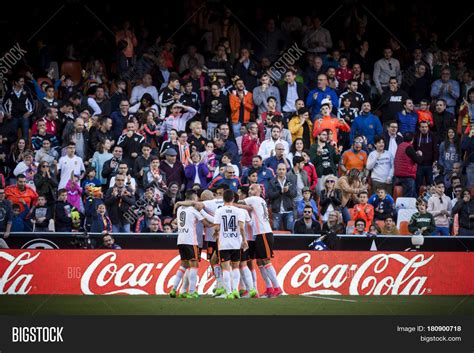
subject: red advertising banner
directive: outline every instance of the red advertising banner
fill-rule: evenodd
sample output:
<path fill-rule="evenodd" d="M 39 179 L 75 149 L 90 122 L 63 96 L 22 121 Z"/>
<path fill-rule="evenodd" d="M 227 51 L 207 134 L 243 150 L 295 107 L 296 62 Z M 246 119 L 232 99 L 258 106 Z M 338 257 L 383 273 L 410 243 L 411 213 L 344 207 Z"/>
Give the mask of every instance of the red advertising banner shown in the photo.
<path fill-rule="evenodd" d="M 474 295 L 474 282 L 471 277 L 474 266 L 474 255 L 470 253 L 431 253 L 415 252 L 387 253 L 381 252 L 277 251 L 273 262 L 282 288 L 286 294 L 355 295 Z M 5 250 L 0 252 L 0 294 L 70 294 L 103 295 L 122 294 L 163 295 L 169 292 L 180 261 L 177 251 L 169 250 L 120 250 L 116 251 L 98 250 Z M 215 283 L 208 262 L 203 259 L 200 264 L 198 290 L 200 294 L 211 294 Z M 259 277 L 259 289 L 263 290 L 263 281 Z"/>

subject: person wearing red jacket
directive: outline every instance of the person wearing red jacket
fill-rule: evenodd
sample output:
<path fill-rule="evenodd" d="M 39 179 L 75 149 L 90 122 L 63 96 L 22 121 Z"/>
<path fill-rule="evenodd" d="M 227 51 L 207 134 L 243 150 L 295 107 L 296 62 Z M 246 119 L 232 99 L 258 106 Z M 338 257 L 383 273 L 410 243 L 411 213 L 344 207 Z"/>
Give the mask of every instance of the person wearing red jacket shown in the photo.
<path fill-rule="evenodd" d="M 363 191 L 358 194 L 359 203 L 354 206 L 351 216 L 353 220 L 357 220 L 362 219 L 366 222 L 365 231 L 367 232 L 372 224 L 374 219 L 374 207 L 368 203 L 368 195 L 367 191 Z"/>
<path fill-rule="evenodd" d="M 252 158 L 257 155 L 258 155 L 258 151 L 260 147 L 261 141 L 259 135 L 259 131 L 257 123 L 252 122 L 247 125 L 247 134 L 244 135 L 242 139 L 242 151 L 241 164 L 243 167 L 247 167 L 251 166 L 252 162 Z"/>
<path fill-rule="evenodd" d="M 309 152 L 305 150 L 305 151 L 302 152 L 302 156 L 304 159 L 305 164 L 303 168 L 306 172 L 308 176 L 309 186 L 312 192 L 313 191 L 314 191 L 318 182 L 318 178 L 315 167 L 310 161 L 310 159 Z"/>

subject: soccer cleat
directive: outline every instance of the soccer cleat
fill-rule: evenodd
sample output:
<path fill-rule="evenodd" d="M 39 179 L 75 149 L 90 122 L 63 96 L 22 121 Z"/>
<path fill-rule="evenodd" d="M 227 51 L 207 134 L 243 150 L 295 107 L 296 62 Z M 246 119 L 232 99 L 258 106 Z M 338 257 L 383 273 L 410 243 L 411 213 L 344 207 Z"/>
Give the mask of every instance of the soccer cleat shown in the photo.
<path fill-rule="evenodd" d="M 214 298 L 219 299 L 226 299 L 227 295 L 228 294 L 223 293 L 225 294 L 217 295 L 219 296 L 214 296 Z"/>
<path fill-rule="evenodd" d="M 278 297 L 284 294 L 283 293 L 283 292 L 281 288 L 274 288 L 272 294 L 272 298 Z"/>
<path fill-rule="evenodd" d="M 258 292 L 254 289 L 250 290 L 249 294 L 250 298 L 258 298 L 259 296 Z"/>
<path fill-rule="evenodd" d="M 216 297 L 222 295 L 226 293 L 225 289 L 221 287 L 222 288 L 217 288 L 214 293 L 215 298 Z"/>
<path fill-rule="evenodd" d="M 247 299 L 251 297 L 249 293 L 249 291 L 244 291 L 240 296 L 240 298 Z"/>
<path fill-rule="evenodd" d="M 172 298 L 176 298 L 176 290 L 172 289 L 169 293 L 169 296 Z"/>
<path fill-rule="evenodd" d="M 273 294 L 273 288 L 267 288 L 265 292 L 259 297 L 261 298 L 271 298 Z"/>
<path fill-rule="evenodd" d="M 246 290 L 242 289 L 240 289 L 239 292 L 240 296 L 243 296 L 245 294 Z"/>
<path fill-rule="evenodd" d="M 233 292 L 229 294 L 224 298 L 227 299 L 236 299 Z"/>
<path fill-rule="evenodd" d="M 178 297 L 179 298 L 187 299 L 190 298 L 190 294 L 186 292 L 182 292 L 184 293 L 180 293 Z"/>
<path fill-rule="evenodd" d="M 240 299 L 240 294 L 238 290 L 234 290 L 232 293 L 234 297 L 234 299 Z"/>
<path fill-rule="evenodd" d="M 197 299 L 199 298 L 199 294 L 197 292 L 193 292 L 193 293 L 188 294 L 188 298 L 193 299 Z"/>

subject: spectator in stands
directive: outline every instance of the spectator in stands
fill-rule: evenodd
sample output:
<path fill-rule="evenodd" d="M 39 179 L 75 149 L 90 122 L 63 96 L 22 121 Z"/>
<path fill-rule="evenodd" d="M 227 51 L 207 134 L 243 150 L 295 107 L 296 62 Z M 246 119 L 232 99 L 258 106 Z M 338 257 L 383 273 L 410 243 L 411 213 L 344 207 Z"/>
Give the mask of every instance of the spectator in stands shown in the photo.
<path fill-rule="evenodd" d="M 251 114 L 254 108 L 253 100 L 253 96 L 251 92 L 247 91 L 244 84 L 244 80 L 241 78 L 239 78 L 234 81 L 235 90 L 232 90 L 229 95 L 230 114 L 230 119 L 232 123 L 233 132 L 235 137 L 241 136 L 240 129 L 243 124 L 247 124 L 250 120 Z"/>
<path fill-rule="evenodd" d="M 143 215 L 137 220 L 135 228 L 135 233 L 147 233 L 147 231 L 150 227 L 152 222 L 156 222 L 156 218 L 155 211 L 153 205 L 146 205 L 144 215 Z M 161 221 L 160 224 L 161 226 Z"/>
<path fill-rule="evenodd" d="M 408 225 L 408 229 L 411 234 L 415 234 L 430 235 L 435 231 L 436 227 L 434 218 L 432 214 L 427 211 L 427 205 L 426 201 L 419 197 L 416 204 L 418 212 L 412 215 Z"/>
<path fill-rule="evenodd" d="M 380 233 L 382 235 L 398 235 L 400 234 L 395 222 L 394 223 L 394 219 L 392 216 L 388 216 L 388 217 L 384 219 L 384 225 L 381 230 Z"/>
<path fill-rule="evenodd" d="M 279 144 L 283 145 L 285 155 L 288 155 L 289 151 L 289 147 L 287 142 L 281 139 L 281 130 L 278 126 L 273 126 L 271 132 L 271 137 L 261 143 L 258 153 L 262 158 L 264 160 L 268 159 L 268 158 L 276 155 L 276 146 Z"/>
<path fill-rule="evenodd" d="M 285 83 L 280 86 L 281 107 L 285 124 L 295 115 L 297 111 L 296 106 L 296 101 L 299 99 L 305 99 L 305 89 L 303 84 L 295 81 L 296 79 L 296 71 L 291 67 L 285 74 Z"/>
<path fill-rule="evenodd" d="M 58 166 L 58 174 L 60 170 L 60 180 L 58 188 L 60 189 L 65 188 L 72 172 L 75 175 L 79 175 L 81 180 L 84 174 L 85 170 L 83 160 L 79 156 L 75 155 L 76 146 L 74 142 L 69 142 L 67 146 L 66 152 L 67 154 L 59 159 Z"/>
<path fill-rule="evenodd" d="M 125 176 L 121 175 L 117 175 L 115 179 L 115 183 L 114 187 L 108 189 L 104 197 L 104 201 L 109 213 L 110 218 L 112 222 L 113 233 L 130 233 L 130 222 L 125 215 L 129 209 L 135 202 L 135 197 L 131 189 L 125 185 Z"/>
<path fill-rule="evenodd" d="M 435 181 L 435 189 L 436 193 L 429 198 L 428 203 L 428 212 L 431 213 L 434 218 L 436 227 L 433 235 L 449 235 L 449 229 L 451 212 L 452 208 L 451 199 L 444 194 L 445 189 L 444 182 L 442 178 Z"/>
<path fill-rule="evenodd" d="M 389 151 L 385 150 L 385 144 L 383 136 L 377 136 L 374 138 L 375 150 L 370 153 L 368 157 L 366 166 L 367 170 L 371 171 L 371 182 L 372 190 L 376 190 L 382 188 L 389 194 L 391 194 L 393 189 L 392 181 L 394 170 L 394 156 Z"/>
<path fill-rule="evenodd" d="M 453 169 L 453 165 L 460 162 L 461 160 L 459 139 L 457 138 L 455 128 L 448 128 L 447 137 L 439 144 L 439 165 L 443 167 L 445 175 L 451 175 Z"/>
<path fill-rule="evenodd" d="M 466 160 L 465 160 L 467 180 L 467 187 L 470 188 L 474 187 L 474 123 L 471 122 L 470 129 L 468 135 L 463 137 L 461 144 L 461 148 L 462 152 L 466 155 Z"/>
<path fill-rule="evenodd" d="M 333 134 L 334 141 L 337 142 L 338 131 L 349 132 L 351 128 L 344 120 L 343 118 L 336 118 L 331 115 L 331 107 L 330 103 L 325 101 L 321 107 L 321 117 L 314 120 L 313 125 L 313 137 L 317 136 L 321 130 L 329 129 Z"/>
<path fill-rule="evenodd" d="M 292 144 L 290 148 L 290 152 L 287 157 L 291 164 L 292 164 L 293 166 L 292 161 L 295 156 L 299 156 L 301 157 L 305 147 L 303 140 L 304 139 L 298 138 L 300 139 L 296 139 Z"/>
<path fill-rule="evenodd" d="M 433 163 L 438 160 L 439 152 L 438 145 L 438 141 L 435 135 L 429 131 L 428 123 L 422 121 L 419 125 L 419 131 L 416 136 L 413 144 L 415 151 L 421 152 L 421 162 L 418 164 L 416 178 L 416 191 L 419 191 L 421 185 L 431 185 L 433 182 Z"/>
<path fill-rule="evenodd" d="M 5 199 L 5 191 L 2 186 L 0 189 L 0 234 L 2 234 L 1 238 L 6 239 L 9 237 L 11 230 L 13 213 L 12 215 L 12 205 L 10 201 Z"/>
<path fill-rule="evenodd" d="M 288 171 L 287 176 L 294 176 L 296 182 L 293 187 L 296 189 L 295 203 L 303 199 L 302 191 L 305 187 L 309 188 L 309 183 L 308 176 L 304 168 L 304 158 L 300 156 L 294 156 L 293 159 L 293 167 Z"/>
<path fill-rule="evenodd" d="M 180 191 L 184 190 L 185 186 L 184 180 L 185 182 L 184 168 L 182 163 L 177 160 L 177 152 L 173 148 L 169 148 L 164 152 L 165 160 L 161 161 L 159 169 L 164 177 L 168 186 L 173 182 L 177 183 L 180 189 Z"/>
<path fill-rule="evenodd" d="M 196 114 L 198 112 L 193 108 L 189 106 L 186 106 L 178 102 L 172 104 L 170 111 L 172 113 L 168 116 L 166 118 L 161 126 L 161 135 L 169 134 L 172 129 L 179 131 L 185 131 L 187 122 L 193 118 Z M 182 113 L 183 109 L 186 112 Z"/>
<path fill-rule="evenodd" d="M 366 231 L 368 231 L 374 220 L 374 207 L 368 203 L 368 191 L 362 191 L 357 195 L 359 203 L 354 206 L 352 210 L 351 218 L 356 220 L 361 219 L 365 220 L 366 226 Z"/>
<path fill-rule="evenodd" d="M 197 152 L 193 152 L 190 157 L 192 162 L 186 166 L 184 171 L 187 182 L 186 189 L 191 189 L 194 184 L 198 184 L 204 189 L 207 185 L 207 175 L 209 174 L 209 170 L 206 164 L 202 163 L 200 154 Z"/>
<path fill-rule="evenodd" d="M 258 116 L 261 120 L 263 124 L 267 125 L 267 132 L 268 134 L 268 129 L 271 128 L 272 120 L 278 117 L 283 121 L 283 117 L 281 112 L 277 109 L 277 101 L 275 97 L 271 96 L 267 98 L 267 111 L 264 112 Z"/>
<path fill-rule="evenodd" d="M 91 227 L 90 232 L 93 233 L 113 232 L 112 224 L 111 220 L 107 214 L 106 206 L 102 203 L 98 203 L 97 207 L 96 208 L 96 213 L 93 218 Z"/>
<path fill-rule="evenodd" d="M 142 146 L 145 142 L 144 137 L 136 132 L 137 129 L 135 123 L 132 121 L 128 121 L 126 125 L 126 131 L 119 138 L 116 145 L 122 147 L 122 155 L 123 161 L 127 163 L 130 168 L 132 168 L 136 159 L 140 154 Z"/>
<path fill-rule="evenodd" d="M 392 49 L 390 47 L 386 47 L 383 52 L 384 57 L 376 62 L 374 66 L 373 79 L 378 92 L 381 96 L 384 92 L 388 92 L 392 85 L 392 79 L 395 79 L 397 85 L 402 83 L 402 76 L 400 68 L 400 62 L 396 59 L 392 57 L 393 53 Z"/>
<path fill-rule="evenodd" d="M 303 211 L 303 217 L 295 222 L 293 230 L 293 234 L 321 234 L 321 226 L 319 222 L 314 219 L 314 213 L 313 209 L 311 205 L 305 205 Z"/>
<path fill-rule="evenodd" d="M 364 219 L 356 219 L 354 224 L 354 228 L 353 235 L 367 235 L 367 232 L 370 227 Z"/>
<path fill-rule="evenodd" d="M 239 179 L 236 175 L 235 168 L 231 165 L 229 165 L 225 167 L 224 174 L 223 176 L 219 176 L 212 181 L 208 186 L 208 188 L 210 188 L 224 184 L 228 186 L 232 191 L 237 192 L 240 185 L 240 183 Z"/>
<path fill-rule="evenodd" d="M 120 250 L 122 249 L 115 241 L 114 237 L 109 233 L 105 233 L 102 238 L 103 248 L 113 250 Z"/>
<path fill-rule="evenodd" d="M 134 105 L 139 102 L 145 93 L 146 93 L 150 94 L 154 101 L 158 102 L 159 98 L 158 97 L 158 92 L 155 86 L 152 85 L 152 79 L 151 74 L 147 73 L 143 75 L 141 84 L 136 86 L 132 89 L 130 101 L 131 104 Z"/>
<path fill-rule="evenodd" d="M 417 196 L 415 180 L 417 173 L 417 167 L 422 161 L 422 150 L 415 151 L 413 144 L 413 135 L 410 133 L 406 133 L 404 137 L 403 142 L 398 146 L 394 163 L 394 175 L 396 179 L 395 185 L 401 185 L 403 188 L 405 197 L 415 197 Z"/>
<path fill-rule="evenodd" d="M 210 88 L 212 93 L 207 97 L 205 102 L 203 115 L 207 124 L 207 138 L 210 139 L 214 138 L 216 130 L 219 124 L 228 122 L 230 114 L 229 98 L 220 91 L 220 87 L 218 83 L 212 83 Z"/>
<path fill-rule="evenodd" d="M 415 111 L 415 107 L 412 99 L 408 98 L 403 101 L 403 110 L 399 111 L 396 117 L 400 127 L 400 131 L 402 134 L 409 133 L 415 133 L 419 118 L 417 112 Z"/>
<path fill-rule="evenodd" d="M 283 225 L 286 230 L 293 230 L 294 216 L 293 212 L 294 208 L 294 199 L 296 196 L 296 181 L 294 176 L 290 174 L 287 175 L 287 168 L 285 164 L 282 163 L 278 165 L 276 178 L 271 180 L 269 184 L 268 197 L 271 201 L 271 205 L 273 224 L 273 230 L 283 230 Z"/>
<path fill-rule="evenodd" d="M 317 221 L 318 212 L 318 208 L 316 203 L 314 199 L 312 197 L 312 192 L 310 188 L 308 187 L 304 187 L 302 191 L 303 198 L 300 200 L 296 202 L 296 212 L 297 212 L 296 216 L 297 220 L 303 216 L 303 212 L 306 206 L 310 206 L 312 208 L 313 212 L 313 216 L 312 216 L 314 221 Z"/>
<path fill-rule="evenodd" d="M 309 111 L 305 108 L 300 108 L 298 111 L 298 115 L 294 116 L 290 121 L 288 125 L 288 128 L 291 134 L 293 144 L 297 139 L 303 139 L 304 144 L 307 148 L 311 146 L 314 142 L 313 133 L 312 135 L 313 129 L 313 125 L 309 117 Z"/>
<path fill-rule="evenodd" d="M 286 157 L 285 149 L 285 145 L 282 143 L 277 143 L 275 146 L 275 151 L 274 155 L 264 160 L 265 164 L 265 168 L 266 167 L 272 170 L 275 174 L 277 173 L 277 169 L 279 164 L 284 164 L 288 170 L 291 166 L 291 165 L 289 161 Z M 260 152 L 259 155 L 261 156 Z"/>
<path fill-rule="evenodd" d="M 253 91 L 253 101 L 257 109 L 257 113 L 260 117 L 263 113 L 268 111 L 268 102 L 270 97 L 274 98 L 276 105 L 276 111 L 281 112 L 281 108 L 280 93 L 277 87 L 271 85 L 270 81 L 270 77 L 267 73 L 263 73 L 260 78 L 261 85 L 254 88 Z"/>
<path fill-rule="evenodd" d="M 34 176 L 37 172 L 38 168 L 33 158 L 33 152 L 28 150 L 23 153 L 23 161 L 17 164 L 13 172 L 15 176 L 21 175 L 19 174 L 25 175 L 26 179 L 28 185 L 34 189 L 36 188 L 34 182 Z"/>
<path fill-rule="evenodd" d="M 337 181 L 336 185 L 336 189 L 339 189 L 341 192 L 341 210 L 344 221 L 346 223 L 352 218 L 348 210 L 352 206 L 359 201 L 357 196 L 360 192 L 367 191 L 367 185 L 363 184 L 360 178 L 361 174 L 356 168 L 350 170 L 346 175 L 340 177 Z"/>
<path fill-rule="evenodd" d="M 462 192 L 462 201 L 458 201 L 451 211 L 453 216 L 457 214 L 459 215 L 458 217 L 459 228 L 458 235 L 474 235 L 474 201 L 472 198 L 470 190 L 464 189 Z"/>
<path fill-rule="evenodd" d="M 449 128 L 455 128 L 456 124 L 455 118 L 454 114 L 447 110 L 446 101 L 443 99 L 437 99 L 435 105 L 435 110 L 433 113 L 433 119 L 434 123 L 433 128 L 433 132 L 437 137 L 439 142 L 440 141 L 445 138 L 446 135 Z"/>
<path fill-rule="evenodd" d="M 276 176 L 273 170 L 263 165 L 263 161 L 261 156 L 255 155 L 252 159 L 251 169 L 257 171 L 258 175 L 257 183 L 265 185 L 265 190 L 268 190 L 269 182 Z M 242 179 L 242 183 L 247 183 L 248 169 L 243 171 Z"/>
<path fill-rule="evenodd" d="M 384 140 L 384 146 L 385 150 L 387 150 L 392 154 L 393 158 L 395 158 L 396 152 L 399 144 L 400 145 L 403 141 L 403 135 L 399 132 L 398 131 L 398 123 L 395 121 L 389 121 L 387 124 L 387 128 L 384 132 L 383 134 Z"/>
<path fill-rule="evenodd" d="M 250 122 L 247 126 L 247 133 L 243 136 L 242 141 L 242 152 L 241 165 L 244 167 L 249 167 L 253 162 L 253 157 L 257 155 L 261 145 L 261 141 L 258 134 L 258 125 L 254 122 Z"/>
<path fill-rule="evenodd" d="M 339 100 L 335 90 L 329 86 L 328 78 L 326 74 L 322 74 L 318 76 L 317 87 L 309 93 L 307 98 L 306 103 L 307 108 L 311 111 L 311 121 L 314 122 L 317 114 L 320 113 L 323 104 L 323 100 L 329 99 L 331 103 L 333 109 L 337 110 L 339 104 Z"/>
<path fill-rule="evenodd" d="M 342 216 L 340 212 L 335 210 L 330 212 L 329 212 L 326 223 L 325 221 L 322 228 L 322 232 L 332 232 L 336 234 L 345 234 L 346 232 L 343 222 Z"/>
<path fill-rule="evenodd" d="M 458 82 L 451 79 L 451 73 L 450 68 L 446 67 L 441 70 L 441 78 L 433 82 L 431 89 L 431 97 L 436 100 L 443 99 L 447 104 L 446 110 L 452 114 L 455 114 L 456 102 L 460 95 L 460 87 Z"/>
<path fill-rule="evenodd" d="M 29 225 L 29 223 L 26 219 L 27 216 L 30 210 L 27 204 L 23 201 L 23 211 L 21 211 L 20 206 L 21 205 L 15 204 L 12 205 L 12 219 L 11 232 L 27 232 L 31 231 L 31 229 Z"/>
<path fill-rule="evenodd" d="M 316 166 L 316 171 L 319 178 L 330 174 L 337 175 L 337 164 L 340 158 L 333 146 L 328 143 L 328 134 L 329 130 L 321 130 L 317 136 L 317 140 L 315 144 L 312 144 L 309 152 L 310 154 L 312 163 Z"/>
<path fill-rule="evenodd" d="M 374 217 L 375 221 L 381 220 L 385 220 L 387 218 L 393 218 L 394 214 L 394 201 L 392 197 L 388 194 L 384 188 L 379 186 L 379 187 L 372 189 L 377 192 L 371 196 L 368 203 L 372 205 L 374 209 Z"/>
<path fill-rule="evenodd" d="M 67 195 L 68 193 L 66 189 L 61 189 L 58 191 L 58 195 L 54 210 L 55 232 L 72 232 L 72 220 L 71 215 L 73 206 L 67 202 Z"/>
<path fill-rule="evenodd" d="M 10 185 L 5 188 L 5 195 L 7 199 L 13 204 L 20 204 L 20 210 L 23 211 L 23 201 L 29 206 L 27 207 L 32 207 L 36 203 L 38 196 L 34 189 L 27 185 L 27 181 L 25 175 L 21 174 L 17 176 L 17 180 L 16 185 Z"/>
<path fill-rule="evenodd" d="M 143 229 L 143 232 L 146 233 L 162 233 L 163 231 L 163 229 L 161 221 L 159 218 L 160 217 L 155 216 L 151 221 L 149 224 L 149 226 Z"/>
<path fill-rule="evenodd" d="M 355 136 L 351 149 L 344 152 L 342 156 L 342 160 L 340 166 L 341 172 L 346 173 L 352 169 L 356 169 L 363 174 L 366 168 L 367 160 L 367 153 L 362 150 L 363 140 L 362 136 Z"/>
<path fill-rule="evenodd" d="M 377 117 L 370 112 L 371 108 L 370 102 L 363 102 L 361 112 L 355 119 L 350 128 L 351 145 L 356 135 L 366 136 L 369 150 L 373 150 L 374 141 L 374 137 L 382 134 L 382 126 L 378 117 Z"/>

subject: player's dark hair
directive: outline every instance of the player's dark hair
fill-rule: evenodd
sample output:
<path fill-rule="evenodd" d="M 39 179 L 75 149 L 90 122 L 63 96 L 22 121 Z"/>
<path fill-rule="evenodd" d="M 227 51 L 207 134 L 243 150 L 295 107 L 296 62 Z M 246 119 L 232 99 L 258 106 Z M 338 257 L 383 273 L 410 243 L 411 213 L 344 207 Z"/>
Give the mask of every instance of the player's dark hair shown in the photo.
<path fill-rule="evenodd" d="M 185 200 L 192 200 L 196 194 L 196 192 L 194 190 L 190 189 L 191 190 L 187 190 L 185 194 Z"/>
<path fill-rule="evenodd" d="M 229 203 L 234 201 L 234 192 L 232 190 L 228 189 L 229 190 L 225 190 L 223 194 L 223 198 L 224 202 L 225 202 Z"/>

